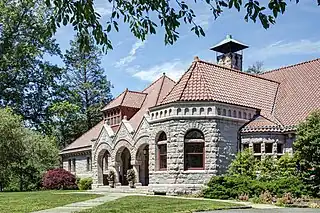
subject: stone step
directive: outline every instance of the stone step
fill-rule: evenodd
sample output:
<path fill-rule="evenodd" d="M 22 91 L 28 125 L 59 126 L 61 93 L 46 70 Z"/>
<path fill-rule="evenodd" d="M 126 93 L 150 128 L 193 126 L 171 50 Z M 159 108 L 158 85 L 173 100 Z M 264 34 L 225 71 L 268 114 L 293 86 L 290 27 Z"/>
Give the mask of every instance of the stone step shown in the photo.
<path fill-rule="evenodd" d="M 128 186 L 117 186 L 114 188 L 109 187 L 111 186 L 100 186 L 91 191 L 99 192 L 103 192 L 126 193 L 133 193 L 144 194 L 148 194 L 148 187 L 146 186 L 138 186 L 135 188 L 131 188 Z"/>

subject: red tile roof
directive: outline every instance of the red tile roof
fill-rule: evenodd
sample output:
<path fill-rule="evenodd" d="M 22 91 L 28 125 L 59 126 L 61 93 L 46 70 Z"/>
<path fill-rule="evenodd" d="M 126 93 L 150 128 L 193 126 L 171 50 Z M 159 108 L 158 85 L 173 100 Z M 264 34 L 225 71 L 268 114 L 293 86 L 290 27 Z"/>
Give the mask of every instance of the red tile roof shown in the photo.
<path fill-rule="evenodd" d="M 273 115 L 280 121 L 283 126 L 295 125 L 305 119 L 310 112 L 316 109 L 320 109 L 320 59 L 317 59 L 281 68 L 261 74 L 260 76 L 268 79 L 280 82 L 279 90 L 275 101 L 275 105 Z"/>
<path fill-rule="evenodd" d="M 97 125 L 93 127 L 82 135 L 69 145 L 62 150 L 62 153 L 66 153 L 72 150 L 81 148 L 88 147 L 88 150 L 91 150 L 91 144 L 92 144 L 91 140 L 97 138 L 100 132 L 103 125 L 104 121 L 100 121 Z M 82 148 L 81 150 L 83 150 Z M 78 149 L 77 151 L 79 151 Z"/>
<path fill-rule="evenodd" d="M 102 111 L 103 111 L 114 108 L 120 106 L 124 106 L 134 108 L 140 108 L 142 105 L 145 99 L 147 94 L 145 93 L 133 91 L 130 91 L 127 89 L 117 97 L 103 108 Z"/>
<path fill-rule="evenodd" d="M 164 75 L 155 81 L 141 92 L 130 91 L 127 89 L 111 102 L 106 106 L 102 109 L 105 110 L 110 109 L 114 107 L 120 106 L 124 106 L 136 108 L 140 108 L 138 111 L 129 121 L 133 128 L 136 129 L 142 120 L 144 115 L 150 107 L 157 105 L 157 103 L 161 102 L 163 98 L 172 88 L 176 84 L 173 80 Z M 82 151 L 84 147 L 88 147 L 88 149 L 91 149 L 91 139 L 97 138 L 103 126 L 104 121 L 102 121 L 96 125 L 96 126 L 89 130 L 64 149 L 62 150 L 61 154 L 71 152 L 71 150 L 78 151 Z"/>
<path fill-rule="evenodd" d="M 265 117 L 261 115 L 260 115 L 252 121 L 242 129 L 242 132 L 256 132 L 275 131 L 282 131 L 283 129 L 281 125 L 282 124 L 280 124 Z"/>
<path fill-rule="evenodd" d="M 276 95 L 279 84 L 277 82 L 253 75 L 242 72 L 199 60 L 195 60 L 185 74 L 181 78 L 168 95 L 164 99 L 160 104 L 165 104 L 180 101 L 215 101 L 251 107 L 253 108 L 262 109 L 264 114 L 270 114 L 273 108 L 275 95 Z"/>
<path fill-rule="evenodd" d="M 169 93 L 175 84 L 173 80 L 169 78 L 165 75 L 163 75 L 163 76 L 154 82 L 142 91 L 143 93 L 147 93 L 147 97 L 140 110 L 129 120 L 134 129 L 136 129 L 142 120 L 143 116 L 147 111 L 151 107 L 155 106 L 162 101 L 165 96 Z"/>

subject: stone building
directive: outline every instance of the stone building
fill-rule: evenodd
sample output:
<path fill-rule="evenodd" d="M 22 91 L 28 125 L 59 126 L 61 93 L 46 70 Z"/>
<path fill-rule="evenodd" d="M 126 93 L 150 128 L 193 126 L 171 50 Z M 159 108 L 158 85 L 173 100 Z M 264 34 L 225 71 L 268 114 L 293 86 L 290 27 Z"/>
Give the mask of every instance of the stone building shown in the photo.
<path fill-rule="evenodd" d="M 164 75 L 140 92 L 126 90 L 103 108 L 104 120 L 85 133 L 62 151 L 63 167 L 81 177 L 89 176 L 93 178 L 93 189 L 107 184 L 106 175 L 111 170 L 115 171 L 117 185 L 127 185 L 126 175 L 128 169 L 133 168 L 137 177 L 137 185 L 148 186 L 149 192 L 162 192 L 170 194 L 183 193 L 191 193 L 200 189 L 212 176 L 224 173 L 237 152 L 246 148 L 252 149 L 256 157 L 260 159 L 269 154 L 276 158 L 287 152 L 291 153 L 297 124 L 306 118 L 311 111 L 320 108 L 320 59 L 305 62 L 277 69 L 258 75 L 253 75 L 242 72 L 242 50 L 249 47 L 229 37 L 210 49 L 219 53 L 217 57 L 217 64 L 203 61 L 196 57 L 188 69 L 177 83 Z"/>

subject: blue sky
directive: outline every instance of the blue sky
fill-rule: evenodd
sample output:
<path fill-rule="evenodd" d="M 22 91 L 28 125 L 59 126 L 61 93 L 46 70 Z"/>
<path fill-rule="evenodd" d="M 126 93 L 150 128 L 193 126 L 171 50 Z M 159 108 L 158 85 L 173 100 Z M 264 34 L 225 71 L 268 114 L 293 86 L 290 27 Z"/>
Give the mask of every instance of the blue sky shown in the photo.
<path fill-rule="evenodd" d="M 317 6 L 315 0 L 308 0 L 302 1 L 298 4 L 290 3 L 284 16 L 279 16 L 276 24 L 267 30 L 262 27 L 260 23 L 244 22 L 244 12 L 238 12 L 235 10 L 227 10 L 215 21 L 208 7 L 200 1 L 194 8 L 197 15 L 197 23 L 202 25 L 205 30 L 206 36 L 199 38 L 189 29 L 193 26 L 184 25 L 179 29 L 180 39 L 172 46 L 166 46 L 163 41 L 164 35 L 162 29 L 157 29 L 157 34 L 148 37 L 146 41 L 142 42 L 136 39 L 129 30 L 127 25 L 120 24 L 120 31 L 111 33 L 111 39 L 113 44 L 114 50 L 109 51 L 102 59 L 102 65 L 108 78 L 114 86 L 112 93 L 115 97 L 126 88 L 139 91 L 141 90 L 164 73 L 176 80 L 185 72 L 193 60 L 194 55 L 205 61 L 215 62 L 216 54 L 208 49 L 223 39 L 227 34 L 231 34 L 233 38 L 250 46 L 244 52 L 244 68 L 245 68 L 257 61 L 263 61 L 264 65 L 264 69 L 268 70 L 320 57 L 320 30 L 318 21 L 320 17 L 320 7 Z M 55 36 L 63 52 L 69 48 L 69 42 L 73 37 L 74 33 L 71 27 L 65 27 L 59 29 Z M 102 21 L 107 20 L 110 16 L 111 9 L 109 1 L 103 0 L 96 0 L 96 9 L 102 16 Z M 52 62 L 59 63 L 57 59 L 53 57 Z"/>

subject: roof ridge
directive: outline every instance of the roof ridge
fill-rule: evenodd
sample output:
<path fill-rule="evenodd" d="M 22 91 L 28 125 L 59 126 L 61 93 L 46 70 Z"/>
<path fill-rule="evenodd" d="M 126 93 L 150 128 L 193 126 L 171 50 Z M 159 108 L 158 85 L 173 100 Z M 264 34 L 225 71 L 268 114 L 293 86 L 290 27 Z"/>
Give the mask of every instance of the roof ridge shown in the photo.
<path fill-rule="evenodd" d="M 264 72 L 258 75 L 261 75 L 273 72 L 280 71 L 285 69 L 294 67 L 302 65 L 309 63 L 311 63 L 319 60 L 320 62 L 320 58 L 316 58 L 316 59 L 309 60 L 307 61 L 301 62 L 294 64 L 280 67 L 280 68 L 275 69 Z"/>
<path fill-rule="evenodd" d="M 104 111 L 104 109 L 118 98 L 124 93 L 125 93 L 127 89 L 125 90 L 121 93 L 115 98 L 107 104 L 100 110 L 103 111 Z M 122 104 L 123 99 L 121 102 Z"/>
<path fill-rule="evenodd" d="M 148 93 L 141 92 L 137 91 L 133 91 L 129 90 L 127 91 L 133 93 L 143 94 L 147 95 Z"/>
<path fill-rule="evenodd" d="M 163 99 L 160 104 L 162 104 L 171 93 L 174 89 L 180 82 L 184 75 L 186 75 L 194 64 L 194 61 L 193 61 L 187 70 L 180 78 L 176 83 L 175 81 L 175 84 L 172 88 Z"/>
<path fill-rule="evenodd" d="M 163 75 L 162 81 L 160 87 L 157 97 L 155 105 L 157 105 L 159 100 L 159 97 L 161 93 L 165 78 L 164 79 L 165 75 Z"/>
<path fill-rule="evenodd" d="M 119 105 L 120 106 L 121 106 L 125 98 L 127 93 L 128 93 L 128 88 L 126 88 L 125 93 L 121 102 Z"/>
<path fill-rule="evenodd" d="M 181 93 L 179 100 L 180 100 L 182 96 L 184 91 L 185 91 L 187 85 L 191 77 L 196 66 L 197 62 L 191 64 L 192 68 L 190 71 L 190 73 L 186 82 Z M 189 70 L 186 72 L 187 73 Z"/>
<path fill-rule="evenodd" d="M 167 76 L 165 75 L 163 75 L 156 80 L 152 82 L 149 86 L 142 90 L 142 93 L 145 93 L 143 92 L 152 86 L 157 82 L 160 80 L 162 79 L 160 78 L 166 78 L 170 80 L 175 83 L 176 83 L 176 82 Z"/>
<path fill-rule="evenodd" d="M 215 96 L 213 95 L 211 89 L 210 91 L 208 87 L 207 84 L 208 86 L 208 81 L 206 76 L 205 73 L 201 72 L 202 73 L 200 77 L 204 80 L 206 84 L 205 85 L 207 86 L 203 87 L 207 90 L 207 94 L 210 94 L 210 97 L 211 97 Z M 200 69 L 200 68 L 201 67 L 197 68 Z M 209 98 L 209 95 L 207 95 L 208 96 Z"/>
<path fill-rule="evenodd" d="M 225 69 L 235 72 L 246 75 L 257 78 L 264 80 L 270 81 L 272 82 L 279 83 L 279 82 L 272 80 L 256 75 L 244 72 L 236 69 L 230 68 L 220 65 L 219 65 L 215 63 L 204 61 L 199 59 L 198 62 L 200 62 L 210 65 Z"/>

